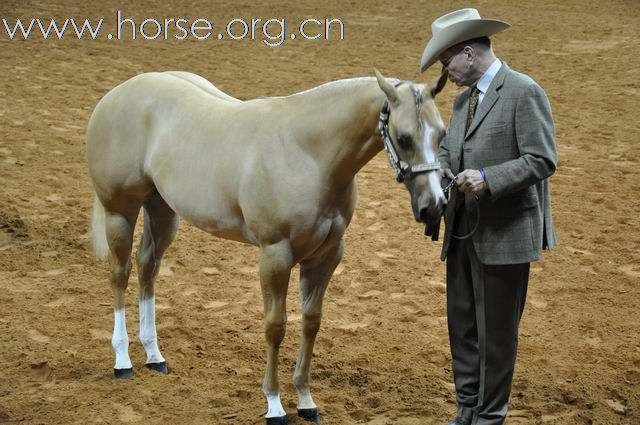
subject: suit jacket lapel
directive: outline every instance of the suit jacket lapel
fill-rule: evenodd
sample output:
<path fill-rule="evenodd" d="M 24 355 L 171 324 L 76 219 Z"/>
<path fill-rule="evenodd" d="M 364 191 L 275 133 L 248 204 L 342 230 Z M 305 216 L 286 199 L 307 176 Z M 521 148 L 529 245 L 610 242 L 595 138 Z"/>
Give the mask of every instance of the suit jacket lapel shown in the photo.
<path fill-rule="evenodd" d="M 468 131 L 465 136 L 465 142 L 475 130 L 495 104 L 499 98 L 499 94 L 498 90 L 502 87 L 506 74 L 509 68 L 505 62 L 502 66 L 492 81 L 477 110 L 471 123 Z M 468 98 L 466 103 L 468 109 Z"/>

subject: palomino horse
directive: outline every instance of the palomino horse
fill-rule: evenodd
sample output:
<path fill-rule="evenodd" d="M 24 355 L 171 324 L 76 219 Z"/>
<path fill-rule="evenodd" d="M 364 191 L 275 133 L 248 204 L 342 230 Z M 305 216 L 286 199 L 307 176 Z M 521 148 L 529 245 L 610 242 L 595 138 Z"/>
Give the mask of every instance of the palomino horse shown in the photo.
<path fill-rule="evenodd" d="M 323 298 L 329 281 L 343 254 L 343 236 L 351 219 L 356 201 L 355 174 L 386 145 L 398 175 L 410 192 L 415 220 L 431 222 L 439 217 L 446 202 L 439 181 L 436 151 L 445 129 L 433 99 L 446 83 L 446 74 L 433 85 L 387 80 L 376 71 L 376 78 L 361 78 L 336 81 L 290 96 L 240 101 L 227 95 L 199 76 L 182 72 L 150 73 L 137 76 L 110 91 L 96 106 L 87 129 L 88 168 L 96 191 L 92 220 L 92 242 L 98 258 L 109 258 L 115 302 L 112 344 L 115 351 L 115 377 L 128 378 L 134 374 L 128 352 L 124 296 L 130 274 L 133 233 L 140 207 L 144 207 L 144 231 L 137 255 L 140 320 L 140 338 L 147 355 L 147 367 L 167 374 L 167 365 L 158 347 L 155 323 L 154 283 L 162 256 L 176 235 L 179 217 L 216 236 L 255 245 L 260 248 L 259 272 L 263 296 L 267 360 L 263 389 L 268 402 L 267 423 L 284 423 L 287 417 L 281 403 L 277 373 L 278 353 L 287 321 L 285 301 L 292 267 L 300 263 L 300 288 L 302 307 L 302 331 L 300 347 L 293 379 L 299 397 L 298 414 L 309 421 L 319 423 L 317 409 L 310 392 L 310 365 L 313 347 L 320 324 Z M 379 132 L 379 122 L 386 123 Z"/>

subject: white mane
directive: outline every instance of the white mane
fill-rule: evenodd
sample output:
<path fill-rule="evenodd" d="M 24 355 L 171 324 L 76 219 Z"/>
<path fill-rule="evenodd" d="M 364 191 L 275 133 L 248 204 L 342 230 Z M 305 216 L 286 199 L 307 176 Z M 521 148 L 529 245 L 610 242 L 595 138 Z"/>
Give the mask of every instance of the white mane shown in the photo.
<path fill-rule="evenodd" d="M 356 77 L 337 80 L 324 83 L 318 86 L 285 96 L 276 96 L 276 98 L 285 98 L 289 97 L 309 94 L 326 90 L 333 90 L 358 87 L 365 84 L 369 84 L 376 81 L 376 77 L 371 76 L 365 77 Z M 394 78 L 387 78 L 394 84 L 401 80 Z"/>

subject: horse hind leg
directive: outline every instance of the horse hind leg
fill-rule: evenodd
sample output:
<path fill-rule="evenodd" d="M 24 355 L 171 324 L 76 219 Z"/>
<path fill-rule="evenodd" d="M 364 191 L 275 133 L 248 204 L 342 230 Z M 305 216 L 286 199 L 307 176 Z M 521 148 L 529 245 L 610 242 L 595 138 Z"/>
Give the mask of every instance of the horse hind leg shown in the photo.
<path fill-rule="evenodd" d="M 144 227 L 142 239 L 137 254 L 138 280 L 139 295 L 140 329 L 139 338 L 147 354 L 146 366 L 150 369 L 166 374 L 169 372 L 166 361 L 160 352 L 158 345 L 155 318 L 155 282 L 164 253 L 174 239 L 179 225 L 179 219 L 175 212 L 169 207 L 161 196 L 156 192 L 151 198 L 144 203 Z"/>
<path fill-rule="evenodd" d="M 116 378 L 127 379 L 133 377 L 133 367 L 128 352 L 129 341 L 126 327 L 125 306 L 125 294 L 131 269 L 131 254 L 134 228 L 140 206 L 130 207 L 125 211 L 117 212 L 105 209 L 105 230 L 109 251 L 108 255 L 111 272 L 110 282 L 114 293 L 114 327 L 112 339 L 112 346 L 115 352 L 115 358 L 114 373 Z"/>
<path fill-rule="evenodd" d="M 291 248 L 288 240 L 283 240 L 277 243 L 262 247 L 260 257 L 260 277 L 264 306 L 265 330 L 265 337 L 267 344 L 267 364 L 263 384 L 263 391 L 267 399 L 268 407 L 266 418 L 267 425 L 277 425 L 287 423 L 286 413 L 281 403 L 277 368 L 278 364 L 279 347 L 285 335 L 287 318 L 286 313 L 286 298 L 291 270 L 293 265 Z"/>
<path fill-rule="evenodd" d="M 337 245 L 321 257 L 303 262 L 300 269 L 300 295 L 302 307 L 302 326 L 299 352 L 294 373 L 293 381 L 298 393 L 299 400 L 298 405 L 298 415 L 306 421 L 319 424 L 320 422 L 316 405 L 311 397 L 310 386 L 310 367 L 314 345 L 321 321 L 323 299 L 331 277 L 335 269 L 342 259 L 344 244 L 342 239 Z"/>

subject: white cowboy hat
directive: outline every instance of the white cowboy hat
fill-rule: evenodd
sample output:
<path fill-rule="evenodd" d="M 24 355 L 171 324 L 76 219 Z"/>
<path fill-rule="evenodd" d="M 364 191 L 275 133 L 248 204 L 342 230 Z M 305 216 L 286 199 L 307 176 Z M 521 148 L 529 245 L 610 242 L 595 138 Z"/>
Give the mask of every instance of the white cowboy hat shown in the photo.
<path fill-rule="evenodd" d="M 449 48 L 461 42 L 475 38 L 493 35 L 510 27 L 511 25 L 503 21 L 488 19 L 482 19 L 478 11 L 473 8 L 465 8 L 447 14 L 436 19 L 432 24 L 432 37 L 429 41 L 423 53 L 421 61 L 421 71 L 423 72 L 437 61 L 440 54 Z"/>

